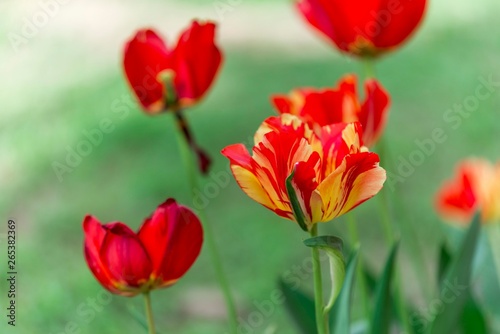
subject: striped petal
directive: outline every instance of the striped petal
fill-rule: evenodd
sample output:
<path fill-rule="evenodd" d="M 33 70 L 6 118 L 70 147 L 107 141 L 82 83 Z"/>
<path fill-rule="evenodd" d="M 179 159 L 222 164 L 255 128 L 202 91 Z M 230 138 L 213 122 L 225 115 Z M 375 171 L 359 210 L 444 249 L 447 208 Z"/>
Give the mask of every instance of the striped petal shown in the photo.
<path fill-rule="evenodd" d="M 324 216 L 322 221 L 328 221 L 345 213 L 353 209 L 365 201 L 376 195 L 381 190 L 386 178 L 385 170 L 379 166 L 379 158 L 377 154 L 370 152 L 363 152 L 361 153 L 347 155 L 341 165 L 331 174 L 319 184 L 317 191 L 322 200 Z"/>

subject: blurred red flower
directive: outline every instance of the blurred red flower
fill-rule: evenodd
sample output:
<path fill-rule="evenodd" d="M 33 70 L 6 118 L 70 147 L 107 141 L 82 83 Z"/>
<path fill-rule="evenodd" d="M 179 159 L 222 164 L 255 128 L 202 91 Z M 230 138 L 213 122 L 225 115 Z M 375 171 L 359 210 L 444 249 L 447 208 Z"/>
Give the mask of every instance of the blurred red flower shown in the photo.
<path fill-rule="evenodd" d="M 365 99 L 361 104 L 357 92 L 357 80 L 355 75 L 348 75 L 340 80 L 337 87 L 318 90 L 311 88 L 302 88 L 294 90 L 288 95 L 273 95 L 272 101 L 277 110 L 281 113 L 289 113 L 298 116 L 312 128 L 316 131 L 320 130 L 323 126 L 341 122 L 345 123 L 360 122 L 363 129 L 363 142 L 367 147 L 372 147 L 382 134 L 386 123 L 390 101 L 389 95 L 379 83 L 373 79 L 365 80 Z"/>
<path fill-rule="evenodd" d="M 495 165 L 484 159 L 467 159 L 458 164 L 455 176 L 450 180 L 446 181 L 439 190 L 437 194 L 435 203 L 437 211 L 444 219 L 463 224 L 469 223 L 472 219 L 476 211 L 480 211 L 483 223 L 500 222 L 500 162 Z"/>
<path fill-rule="evenodd" d="M 193 105 L 201 98 L 211 85 L 219 69 L 222 59 L 221 52 L 214 42 L 216 25 L 210 22 L 204 23 L 193 21 L 190 27 L 182 33 L 175 48 L 168 48 L 160 36 L 154 31 L 150 29 L 139 30 L 132 39 L 126 43 L 124 54 L 124 70 L 129 83 L 146 112 L 151 113 L 156 113 L 170 109 L 181 109 Z"/>
<path fill-rule="evenodd" d="M 238 184 L 248 196 L 280 216 L 300 223 L 294 208 L 286 184 L 288 178 L 293 174 L 291 182 L 299 202 L 305 225 L 300 227 L 310 230 L 314 223 L 329 221 L 353 209 L 379 192 L 386 178 L 385 170 L 380 167 L 378 155 L 368 151 L 362 144 L 360 123 L 339 123 L 322 127 L 319 136 L 297 117 L 290 114 L 284 114 L 278 117 L 271 117 L 265 120 L 260 127 L 254 137 L 255 145 L 251 156 L 243 144 L 230 145 L 222 150 L 222 154 L 229 159 L 232 172 Z"/>
<path fill-rule="evenodd" d="M 298 0 L 297 5 L 300 12 L 309 23 L 333 42 L 342 51 L 361 57 L 376 57 L 399 46 L 411 35 L 422 20 L 426 5 L 426 0 Z"/>
<path fill-rule="evenodd" d="M 103 225 L 93 216 L 87 215 L 82 223 L 85 235 L 84 248 L 85 258 L 91 271 L 102 286 L 113 293 L 125 296 L 132 296 L 155 289 L 168 287 L 172 285 L 187 272 L 199 255 L 203 240 L 203 232 L 201 224 L 196 215 L 188 208 L 177 204 L 175 200 L 169 199 L 156 209 L 152 216 L 145 220 L 138 233 L 134 233 L 129 227 L 119 221 Z"/>

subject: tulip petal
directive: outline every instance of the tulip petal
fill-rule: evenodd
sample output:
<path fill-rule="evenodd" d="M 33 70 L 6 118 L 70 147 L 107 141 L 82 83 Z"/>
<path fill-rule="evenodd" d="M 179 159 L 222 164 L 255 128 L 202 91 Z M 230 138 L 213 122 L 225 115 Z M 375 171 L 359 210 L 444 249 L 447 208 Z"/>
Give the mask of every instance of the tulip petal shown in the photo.
<path fill-rule="evenodd" d="M 470 175 L 463 173 L 455 180 L 446 182 L 441 188 L 437 195 L 436 203 L 437 209 L 442 215 L 448 219 L 465 224 L 471 221 L 477 208 L 477 201 L 472 186 L 472 181 Z"/>
<path fill-rule="evenodd" d="M 135 94 L 144 108 L 152 113 L 156 113 L 163 110 L 165 101 L 163 84 L 159 81 L 158 74 L 163 70 L 172 68 L 171 53 L 159 35 L 154 31 L 150 29 L 145 29 L 137 32 L 135 36 L 126 44 L 124 54 L 124 70 L 129 83 Z"/>
<path fill-rule="evenodd" d="M 217 73 L 222 61 L 222 54 L 214 42 L 216 25 L 210 22 L 201 24 L 197 21 L 193 21 L 190 27 L 182 33 L 180 37 L 174 52 L 175 56 L 175 65 L 177 74 L 176 79 L 176 85 L 177 91 L 183 105 L 188 105 L 193 103 L 204 95 L 212 83 Z"/>
<path fill-rule="evenodd" d="M 192 265 L 198 256 L 200 252 L 203 240 L 203 232 L 201 224 L 199 220 L 193 212 L 186 207 L 178 205 L 174 199 L 169 199 L 160 205 L 150 218 L 146 219 L 138 234 L 138 236 L 148 253 L 153 266 L 153 275 L 159 282 L 157 287 L 166 287 L 175 283 L 179 278 L 183 276 Z"/>
<path fill-rule="evenodd" d="M 320 163 L 320 156 L 317 151 L 312 153 L 308 161 L 299 161 L 296 165 L 292 184 L 300 204 L 302 212 L 306 214 L 307 219 L 306 223 L 310 226 L 312 222 L 321 220 L 322 211 L 321 213 L 322 206 L 317 206 L 313 207 L 311 201 L 311 197 L 318 185 L 319 176 L 318 174 Z"/>
<path fill-rule="evenodd" d="M 348 155 L 337 169 L 319 184 L 317 191 L 323 202 L 323 210 L 324 214 L 323 221 L 328 221 L 349 211 L 375 195 L 381 190 L 386 178 L 385 170 L 378 166 L 379 158 L 375 153 L 369 152 L 360 153 Z"/>
<path fill-rule="evenodd" d="M 340 50 L 359 56 L 373 57 L 390 50 L 402 43 L 412 34 L 422 19 L 426 5 L 426 0 L 404 0 L 400 1 L 388 0 L 362 0 L 358 1 L 330 0 L 298 0 L 297 8 L 311 25 L 337 45 Z"/>
<path fill-rule="evenodd" d="M 371 147 L 376 143 L 383 132 L 388 116 L 389 102 L 390 104 L 389 96 L 387 93 L 376 80 L 367 80 L 365 84 L 365 101 L 364 101 L 358 116 L 359 120 L 363 127 L 363 141 L 366 146 Z"/>
<path fill-rule="evenodd" d="M 379 20 L 380 33 L 376 35 L 372 38 L 374 44 L 379 48 L 391 48 L 400 44 L 410 37 L 420 23 L 424 15 L 427 1 L 425 0 L 400 0 L 392 10 L 391 5 L 394 1 L 386 0 L 383 5 L 379 10 Z M 384 22 L 389 22 L 385 25 L 384 27 Z"/>
<path fill-rule="evenodd" d="M 324 174 L 326 176 L 334 172 L 348 154 L 358 153 L 365 149 L 363 149 L 361 124 L 358 122 L 353 123 L 340 123 L 334 124 L 321 128 L 321 139 L 323 147 L 324 164 L 323 162 Z"/>
<path fill-rule="evenodd" d="M 251 198 L 262 205 L 272 210 L 276 210 L 276 207 L 254 173 L 252 166 L 252 160 L 246 148 L 243 144 L 236 144 L 226 147 L 220 152 L 229 159 L 231 164 L 231 170 L 238 184 L 245 193 Z"/>
<path fill-rule="evenodd" d="M 100 251 L 106 234 L 106 230 L 96 218 L 88 214 L 84 219 L 83 226 L 85 236 L 84 247 L 84 253 L 86 261 L 91 271 L 100 284 L 109 291 L 116 294 L 121 294 L 123 293 L 114 286 L 113 279 L 106 267 L 103 263 L 100 256 Z"/>
<path fill-rule="evenodd" d="M 152 269 L 152 263 L 146 251 L 135 233 L 127 226 L 121 223 L 115 223 L 106 225 L 107 232 L 101 249 L 100 254 L 103 263 L 108 269 L 111 275 L 125 288 L 139 288 L 149 280 Z"/>
<path fill-rule="evenodd" d="M 271 97 L 271 101 L 273 105 L 278 112 L 282 114 L 288 114 L 286 113 L 294 114 L 293 111 L 293 105 L 289 98 L 287 96 L 281 95 L 275 95 Z"/>

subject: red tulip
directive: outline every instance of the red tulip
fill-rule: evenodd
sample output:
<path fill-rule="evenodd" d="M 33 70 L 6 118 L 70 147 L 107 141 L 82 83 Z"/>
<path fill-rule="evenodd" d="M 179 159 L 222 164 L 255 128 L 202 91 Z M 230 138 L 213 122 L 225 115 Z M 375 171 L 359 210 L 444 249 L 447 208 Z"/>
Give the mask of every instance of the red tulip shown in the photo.
<path fill-rule="evenodd" d="M 133 296 L 139 293 L 144 293 L 154 289 L 169 287 L 185 274 L 199 255 L 203 240 L 203 233 L 201 223 L 194 213 L 188 208 L 177 204 L 175 200 L 169 199 L 156 209 L 152 216 L 145 220 L 138 233 L 134 233 L 129 227 L 120 222 L 116 222 L 102 225 L 94 216 L 87 215 L 82 223 L 85 235 L 84 248 L 85 258 L 90 269 L 101 285 L 113 293 L 125 296 Z"/>
<path fill-rule="evenodd" d="M 341 79 L 336 88 L 329 88 L 321 90 L 316 90 L 312 88 L 303 88 L 292 91 L 288 96 L 276 95 L 271 98 L 276 109 L 281 113 L 290 113 L 298 116 L 312 128 L 318 130 L 327 125 L 343 122 L 345 123 L 360 122 L 363 129 L 363 141 L 366 146 L 370 147 L 374 145 L 381 135 L 385 127 L 390 101 L 388 94 L 376 80 L 370 79 L 365 82 L 365 99 L 361 104 L 357 92 L 357 80 L 355 75 L 348 75 Z"/>
<path fill-rule="evenodd" d="M 488 161 L 483 159 L 468 159 L 459 164 L 454 178 L 444 183 L 438 192 L 436 198 L 436 208 L 438 212 L 444 219 L 463 224 L 465 224 L 471 221 L 476 211 L 480 211 L 483 223 L 500 222 L 500 162 L 495 166 Z"/>
<path fill-rule="evenodd" d="M 214 42 L 216 25 L 212 23 L 200 23 L 194 20 L 190 27 L 182 33 L 175 48 L 169 48 L 155 31 L 148 29 L 141 30 L 125 45 L 124 60 L 124 67 L 126 76 L 130 85 L 147 113 L 156 113 L 170 109 L 183 109 L 197 102 L 205 93 L 212 83 L 217 73 L 222 60 L 221 52 Z"/>
<path fill-rule="evenodd" d="M 238 184 L 248 196 L 280 216 L 298 222 L 302 228 L 310 230 L 315 223 L 329 221 L 353 209 L 379 192 L 386 178 L 385 170 L 380 167 L 378 155 L 368 151 L 362 144 L 360 123 L 340 123 L 323 127 L 319 136 L 297 117 L 289 114 L 284 114 L 279 117 L 271 117 L 265 120 L 255 135 L 255 144 L 251 155 L 243 144 L 230 145 L 222 150 L 222 154 L 229 159 L 232 172 Z M 293 172 L 292 184 L 301 207 L 301 213 L 295 212 L 286 184 Z M 297 218 L 298 214 L 303 215 L 305 227 Z"/>
<path fill-rule="evenodd" d="M 361 57 L 376 57 L 397 47 L 407 40 L 422 20 L 426 5 L 426 0 L 302 0 L 298 0 L 297 5 L 300 12 L 309 23 L 333 42 L 342 51 Z"/>

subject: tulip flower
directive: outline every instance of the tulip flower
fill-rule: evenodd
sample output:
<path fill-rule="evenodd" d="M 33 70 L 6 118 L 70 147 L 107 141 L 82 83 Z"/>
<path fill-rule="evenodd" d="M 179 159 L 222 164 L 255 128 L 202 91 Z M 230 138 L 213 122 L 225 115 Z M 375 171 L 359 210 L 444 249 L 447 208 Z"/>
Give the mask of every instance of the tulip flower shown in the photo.
<path fill-rule="evenodd" d="M 222 54 L 214 41 L 216 25 L 212 23 L 200 23 L 194 20 L 190 27 L 183 32 L 174 48 L 169 48 L 158 34 L 152 29 L 139 30 L 131 40 L 125 45 L 124 60 L 124 70 L 129 83 L 146 112 L 153 114 L 171 109 L 183 109 L 196 103 L 206 92 L 212 83 L 219 69 L 222 59 Z"/>
<path fill-rule="evenodd" d="M 329 221 L 351 210 L 379 192 L 386 178 L 386 173 L 379 165 L 379 157 L 374 153 L 368 152 L 362 143 L 360 123 L 339 123 L 322 127 L 319 135 L 297 117 L 290 114 L 284 114 L 278 117 L 270 117 L 263 122 L 254 138 L 255 145 L 251 156 L 243 144 L 234 144 L 223 149 L 221 153 L 229 159 L 232 172 L 238 184 L 249 197 L 282 217 L 298 222 L 303 229 L 310 230 L 315 223 Z M 292 195 L 296 196 L 301 208 L 295 210 Z M 292 192 L 287 189 L 287 179 L 291 180 Z M 302 218 L 306 226 L 301 225 Z M 301 215 L 301 219 L 296 218 Z"/>
<path fill-rule="evenodd" d="M 201 23 L 197 21 L 193 21 L 190 27 L 183 32 L 174 48 L 169 48 L 158 34 L 149 28 L 138 31 L 132 39 L 126 43 L 124 54 L 124 69 L 128 82 L 146 113 L 155 114 L 169 110 L 175 113 L 177 125 L 185 138 L 189 146 L 197 156 L 199 168 L 203 174 L 207 173 L 211 162 L 209 156 L 197 145 L 185 119 L 182 110 L 193 105 L 202 98 L 213 82 L 222 61 L 222 53 L 214 42 L 216 25 L 212 23 Z"/>
<path fill-rule="evenodd" d="M 348 123 L 360 121 L 363 129 L 363 141 L 366 146 L 371 147 L 377 142 L 383 131 L 386 123 L 390 101 L 389 96 L 382 86 L 374 79 L 368 79 L 365 83 L 365 100 L 361 103 L 357 93 L 357 80 L 355 75 L 348 75 L 340 80 L 337 87 L 318 90 L 311 88 L 303 88 L 292 91 L 288 96 L 276 95 L 272 97 L 272 102 L 280 114 L 289 113 L 299 117 L 317 132 L 323 126 L 341 122 Z"/>
<path fill-rule="evenodd" d="M 426 0 L 355 0 L 351 1 L 341 0 L 298 0 L 297 7 L 302 16 L 316 29 L 329 39 L 342 51 L 360 57 L 377 57 L 400 46 L 415 31 L 422 19 L 426 8 Z"/>
<path fill-rule="evenodd" d="M 466 224 L 471 221 L 476 211 L 480 211 L 482 222 L 485 223 L 500 222 L 500 162 L 495 165 L 484 159 L 468 159 L 458 164 L 455 176 L 450 180 L 446 181 L 439 190 L 436 197 L 436 208 L 438 212 L 444 219 L 456 222 L 462 224 Z"/>
<path fill-rule="evenodd" d="M 152 216 L 146 219 L 137 234 L 121 222 L 102 224 L 93 216 L 87 215 L 82 223 L 85 234 L 84 248 L 85 258 L 90 269 L 101 285 L 112 293 L 125 296 L 133 296 L 140 293 L 147 293 L 151 290 L 172 286 L 183 276 L 192 265 L 200 253 L 203 240 L 203 233 L 201 223 L 195 214 L 188 208 L 178 204 L 173 199 L 169 199 L 156 209 Z"/>

